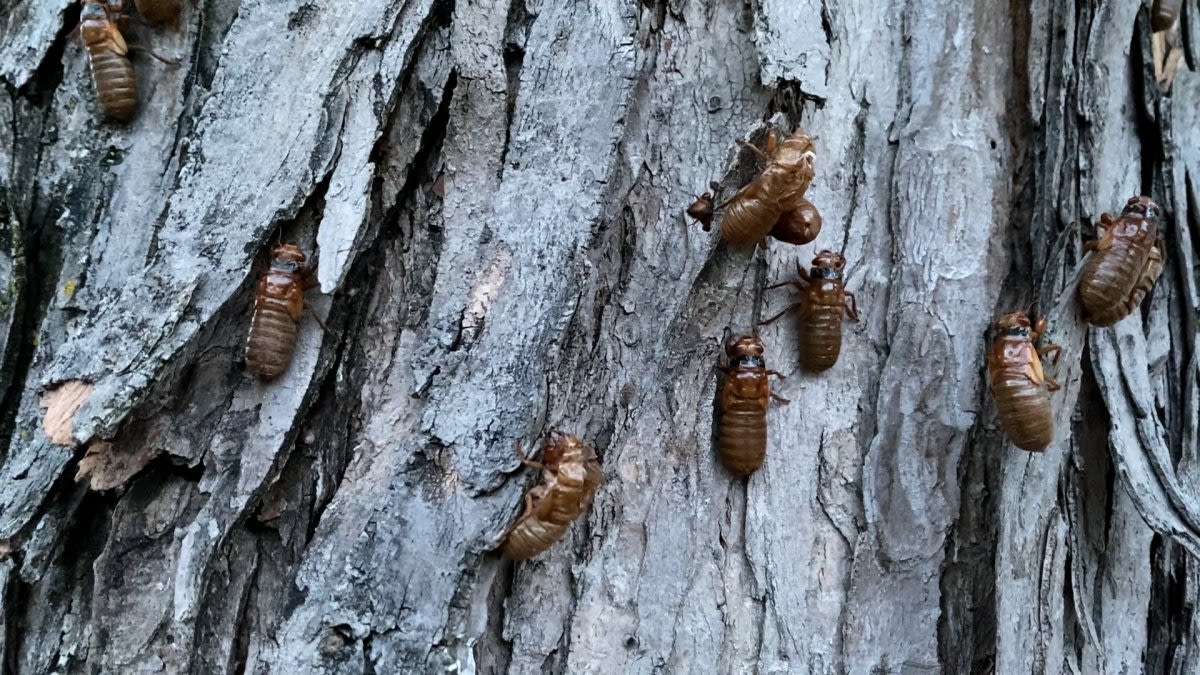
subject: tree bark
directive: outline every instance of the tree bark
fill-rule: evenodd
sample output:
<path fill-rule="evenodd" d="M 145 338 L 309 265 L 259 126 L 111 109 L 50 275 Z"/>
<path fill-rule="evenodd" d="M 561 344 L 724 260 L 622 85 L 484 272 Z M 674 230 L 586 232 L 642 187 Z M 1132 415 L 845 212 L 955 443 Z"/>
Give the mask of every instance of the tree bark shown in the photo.
<path fill-rule="evenodd" d="M 130 126 L 100 124 L 72 1 L 20 0 L 0 8 L 0 438 L 0 579 L 4 592 L 0 647 L 7 670 L 22 673 L 789 672 L 1193 672 L 1200 669 L 1200 490 L 1199 306 L 1200 6 L 1189 1 L 1175 29 L 1151 36 L 1147 9 L 1137 2 L 717 1 L 203 0 L 185 4 L 180 31 L 133 24 L 131 38 L 183 62 L 173 69 L 134 53 L 141 108 Z M 766 291 L 823 248 L 844 250 L 862 321 L 846 325 L 840 363 L 820 376 L 799 371 L 796 326 L 785 319 L 760 330 L 789 404 L 770 411 L 767 465 L 745 482 L 724 472 L 711 449 L 717 364 L 725 335 L 745 332 L 789 301 L 785 291 Z M 814 133 L 818 174 L 808 194 L 825 218 L 816 243 L 737 252 L 683 219 L 684 207 L 715 178 L 729 195 L 758 168 L 733 139 L 760 136 L 767 120 Z M 1165 207 L 1166 271 L 1140 310 L 1111 329 L 1088 329 L 1074 300 L 1084 230 L 1138 192 Z M 1002 439 L 984 376 L 983 332 L 997 314 L 1038 303 L 1064 353 L 1055 374 L 1056 442 L 1040 455 L 1017 450 Z M 516 566 L 494 553 L 533 479 L 512 452 L 552 427 L 582 435 L 599 450 L 605 478 L 591 511 L 549 552 Z M 320 293 L 308 298 L 330 331 L 306 317 L 293 363 L 280 382 L 259 384 L 240 365 L 255 278 L 279 239 L 319 252 Z"/>

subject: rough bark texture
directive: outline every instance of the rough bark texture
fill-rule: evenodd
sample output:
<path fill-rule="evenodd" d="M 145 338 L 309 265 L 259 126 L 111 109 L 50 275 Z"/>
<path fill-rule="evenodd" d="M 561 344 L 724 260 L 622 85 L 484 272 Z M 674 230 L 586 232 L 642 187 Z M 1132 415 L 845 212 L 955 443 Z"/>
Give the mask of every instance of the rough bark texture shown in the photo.
<path fill-rule="evenodd" d="M 574 2 L 459 0 L 199 0 L 186 4 L 180 32 L 134 25 L 133 37 L 183 62 L 174 69 L 135 54 L 142 109 L 128 128 L 99 124 L 72 1 L 18 0 L 0 7 L 0 427 L 0 580 L 4 593 L 0 647 L 7 670 L 21 673 L 782 672 L 1196 672 L 1200 667 L 1200 455 L 1197 318 L 1200 313 L 1200 8 L 1190 0 L 1172 33 L 1151 37 L 1146 9 L 1136 1 L 918 2 L 859 0 L 671 0 Z M 787 279 L 820 248 L 844 249 L 863 320 L 847 326 L 840 363 L 819 377 L 798 371 L 795 323 L 783 320 L 761 331 L 790 404 L 772 410 L 767 465 L 745 482 L 721 470 L 711 447 L 716 364 L 725 332 L 742 332 L 789 299 L 763 286 Z M 683 208 L 716 177 L 729 193 L 754 172 L 754 159 L 733 145 L 772 117 L 781 126 L 804 125 L 818 143 L 818 175 L 809 193 L 826 222 L 815 244 L 738 253 L 682 219 Z M 1059 434 L 1045 454 L 1026 454 L 1004 443 L 984 379 L 982 332 L 995 315 L 1036 301 L 1050 315 L 1049 339 L 1065 346 L 1054 403 Z M 1137 192 L 1165 206 L 1166 271 L 1141 311 L 1110 329 L 1087 330 L 1073 298 L 1084 229 Z M 514 567 L 493 553 L 532 479 L 511 448 L 556 426 L 595 443 L 606 477 L 591 512 L 549 553 Z M 321 291 L 309 299 L 331 331 L 306 318 L 291 370 L 271 386 L 249 379 L 240 366 L 253 282 L 277 238 L 319 250 Z"/>

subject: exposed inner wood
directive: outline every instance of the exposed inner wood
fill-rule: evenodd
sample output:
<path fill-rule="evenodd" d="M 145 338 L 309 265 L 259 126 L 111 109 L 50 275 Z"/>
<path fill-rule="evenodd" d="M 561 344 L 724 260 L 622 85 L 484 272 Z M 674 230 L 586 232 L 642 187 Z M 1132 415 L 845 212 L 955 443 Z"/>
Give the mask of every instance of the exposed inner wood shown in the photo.
<path fill-rule="evenodd" d="M 40 399 L 40 406 L 45 410 L 42 419 L 42 429 L 51 442 L 58 445 L 75 446 L 77 442 L 72 431 L 75 421 L 76 414 L 82 405 L 86 402 L 95 387 L 90 383 L 72 379 L 44 392 Z"/>

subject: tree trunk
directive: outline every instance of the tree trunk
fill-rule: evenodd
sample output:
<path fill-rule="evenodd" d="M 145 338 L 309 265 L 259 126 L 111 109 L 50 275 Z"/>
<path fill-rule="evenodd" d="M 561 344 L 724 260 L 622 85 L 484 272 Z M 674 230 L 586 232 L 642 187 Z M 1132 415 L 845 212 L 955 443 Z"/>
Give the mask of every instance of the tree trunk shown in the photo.
<path fill-rule="evenodd" d="M 1147 9 L 1136 2 L 717 1 L 203 0 L 185 4 L 181 30 L 132 24 L 130 38 L 183 62 L 176 69 L 133 53 L 142 104 L 132 125 L 100 124 L 73 1 L 19 0 L 0 8 L 0 433 L 7 441 L 0 472 L 4 663 L 11 672 L 491 673 L 1196 672 L 1200 667 L 1199 365 L 1200 177 L 1200 5 L 1186 2 L 1181 25 L 1152 37 Z M 820 376 L 799 371 L 796 324 L 785 319 L 760 330 L 788 404 L 770 411 L 767 465 L 746 481 L 729 476 L 712 452 L 713 406 L 722 341 L 789 303 L 787 291 L 766 291 L 823 248 L 844 250 L 862 321 L 846 325 L 840 363 Z M 683 219 L 683 208 L 715 178 L 730 195 L 757 167 L 732 141 L 761 134 L 765 119 L 814 133 L 818 174 L 809 193 L 826 223 L 815 244 L 738 252 Z M 1166 271 L 1139 312 L 1110 329 L 1088 329 L 1074 298 L 1083 230 L 1138 192 L 1165 207 Z M 1057 439 L 1044 454 L 1025 453 L 1004 442 L 985 380 L 983 331 L 997 314 L 1038 302 L 1065 353 L 1054 373 Z M 583 436 L 599 450 L 605 477 L 592 509 L 547 553 L 515 566 L 494 552 L 535 476 L 518 465 L 512 446 L 555 427 Z M 319 252 L 320 291 L 308 297 L 329 331 L 306 317 L 292 366 L 278 383 L 259 384 L 241 366 L 254 283 L 279 239 Z"/>

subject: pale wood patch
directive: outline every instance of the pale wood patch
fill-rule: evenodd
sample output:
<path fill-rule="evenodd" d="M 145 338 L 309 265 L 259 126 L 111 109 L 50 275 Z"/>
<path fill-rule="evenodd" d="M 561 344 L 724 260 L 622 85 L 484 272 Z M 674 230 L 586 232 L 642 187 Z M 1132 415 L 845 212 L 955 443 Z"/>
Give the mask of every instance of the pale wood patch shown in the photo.
<path fill-rule="evenodd" d="M 43 418 L 43 430 L 53 443 L 60 445 L 73 446 L 77 444 L 72 432 L 75 416 L 80 407 L 84 404 L 94 388 L 93 384 L 79 380 L 70 380 L 46 391 L 41 395 L 40 404 L 45 411 Z"/>

